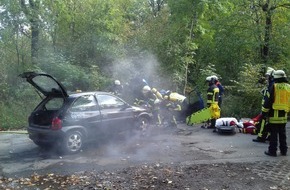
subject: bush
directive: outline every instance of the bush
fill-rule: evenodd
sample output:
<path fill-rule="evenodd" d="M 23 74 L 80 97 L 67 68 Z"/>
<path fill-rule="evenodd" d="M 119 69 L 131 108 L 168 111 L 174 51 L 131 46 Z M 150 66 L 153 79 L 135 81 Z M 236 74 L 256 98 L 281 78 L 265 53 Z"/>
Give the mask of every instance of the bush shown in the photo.
<path fill-rule="evenodd" d="M 230 87 L 226 87 L 224 99 L 221 113 L 222 117 L 226 117 L 247 118 L 252 118 L 262 111 L 261 110 L 262 94 L 259 92 L 267 85 L 259 83 L 261 76 L 263 76 L 263 73 L 260 73 L 262 65 L 245 64 L 242 68 L 241 72 L 237 78 L 238 81 L 232 80 L 233 85 Z"/>
<path fill-rule="evenodd" d="M 28 123 L 28 117 L 33 110 L 40 101 L 41 100 L 36 92 L 32 86 L 25 82 L 21 83 L 19 84 L 21 85 L 10 87 L 8 92 L 7 93 L 5 101 L 0 101 L 0 111 L 1 109 L 0 118 L 0 129 L 2 130 L 15 129 L 21 129 L 26 128 L 26 127 Z"/>
<path fill-rule="evenodd" d="M 260 95 L 255 96 L 251 97 L 240 95 L 242 96 L 233 95 L 229 94 L 229 95 L 224 97 L 224 99 L 221 110 L 221 117 L 234 117 L 239 119 L 242 118 L 251 118 L 257 115 L 261 110 L 261 104 L 262 96 Z"/>
<path fill-rule="evenodd" d="M 24 106 L 24 104 L 23 100 L 15 100 L 17 101 L 13 101 L 13 103 L 6 103 L 0 102 L 0 107 L 1 111 L 0 118 L 0 129 L 3 130 L 19 129 L 23 129 L 27 127 L 27 123 L 28 117 L 32 110 L 31 107 L 30 107 L 25 103 L 28 106 Z"/>

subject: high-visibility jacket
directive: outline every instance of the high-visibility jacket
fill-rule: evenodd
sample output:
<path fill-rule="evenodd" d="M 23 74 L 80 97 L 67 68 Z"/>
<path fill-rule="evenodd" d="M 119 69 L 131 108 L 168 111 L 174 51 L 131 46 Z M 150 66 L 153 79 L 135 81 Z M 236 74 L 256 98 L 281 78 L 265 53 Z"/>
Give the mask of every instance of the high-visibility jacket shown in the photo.
<path fill-rule="evenodd" d="M 275 84 L 270 87 L 269 91 L 270 95 L 269 99 L 265 99 L 262 109 L 262 114 L 264 115 L 268 115 L 269 119 L 269 123 L 278 124 L 282 124 L 287 123 L 287 113 L 289 112 L 290 108 L 290 85 L 283 81 L 281 82 L 277 81 L 279 82 L 275 82 Z"/>
<path fill-rule="evenodd" d="M 173 92 L 168 95 L 168 99 L 169 101 L 182 103 L 186 98 L 186 96 L 184 96 L 176 92 Z"/>
<path fill-rule="evenodd" d="M 290 85 L 286 83 L 276 83 L 278 84 L 274 84 L 274 88 L 275 94 L 273 105 L 273 109 L 278 110 L 283 110 L 287 112 L 289 112 L 290 108 Z"/>
<path fill-rule="evenodd" d="M 209 106 L 214 103 L 216 103 L 217 105 L 218 101 L 219 93 L 219 89 L 215 84 L 211 84 L 213 85 L 210 85 L 207 91 L 207 105 Z"/>

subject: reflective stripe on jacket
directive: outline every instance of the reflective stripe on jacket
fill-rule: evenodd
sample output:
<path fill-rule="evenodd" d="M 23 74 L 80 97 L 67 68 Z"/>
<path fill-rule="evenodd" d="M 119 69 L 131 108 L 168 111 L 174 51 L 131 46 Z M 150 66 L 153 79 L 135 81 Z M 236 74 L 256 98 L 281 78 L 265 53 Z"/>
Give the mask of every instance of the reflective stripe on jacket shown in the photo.
<path fill-rule="evenodd" d="M 282 124 L 287 123 L 287 112 L 286 112 L 283 110 L 273 110 L 273 112 L 270 112 L 269 115 L 269 123 L 276 124 Z"/>
<path fill-rule="evenodd" d="M 287 93 L 286 89 L 290 89 L 290 85 L 285 82 L 281 81 L 275 81 L 275 84 L 271 86 L 269 90 L 270 96 L 268 99 L 265 99 L 262 109 L 262 113 L 264 116 L 268 116 L 269 120 L 269 123 L 278 124 L 282 124 L 287 123 L 287 110 L 289 110 L 288 105 L 285 100 L 289 98 L 288 95 L 285 98 L 285 90 Z"/>
<path fill-rule="evenodd" d="M 207 103 L 208 105 L 214 103 L 218 103 L 219 89 L 215 84 L 214 84 L 210 86 L 207 91 Z"/>

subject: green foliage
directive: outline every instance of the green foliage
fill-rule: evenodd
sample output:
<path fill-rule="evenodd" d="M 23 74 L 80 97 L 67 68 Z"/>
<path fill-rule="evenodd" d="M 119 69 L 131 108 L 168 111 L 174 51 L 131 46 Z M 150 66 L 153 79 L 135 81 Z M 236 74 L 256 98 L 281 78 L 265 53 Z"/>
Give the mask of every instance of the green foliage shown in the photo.
<path fill-rule="evenodd" d="M 9 104 L 5 104 L 2 102 L 0 102 L 0 107 L 1 111 L 0 118 L 0 128 L 1 130 L 16 129 L 22 128 L 23 129 L 27 126 L 27 122 L 28 114 L 22 114 L 27 110 L 21 109 L 19 109 L 19 106 L 22 106 L 22 103 L 20 101 L 18 104 L 14 104 L 10 105 Z"/>
<path fill-rule="evenodd" d="M 261 84 L 259 81 L 262 76 L 260 72 L 262 69 L 262 65 L 246 64 L 242 68 L 237 79 L 238 80 L 232 80 L 232 85 L 225 89 L 225 95 L 224 102 L 222 106 L 222 116 L 234 116 L 240 118 L 245 117 L 250 118 L 256 115 L 261 112 L 262 95 L 260 92 L 267 84 Z"/>
<path fill-rule="evenodd" d="M 261 112 L 261 103 L 262 97 L 261 95 L 251 94 L 253 96 L 243 96 L 234 95 L 230 94 L 229 90 L 229 95 L 225 95 L 221 109 L 221 117 L 226 117 L 245 118 L 252 118 Z"/>
<path fill-rule="evenodd" d="M 8 92 L 4 93 L 9 97 L 6 97 L 5 102 L 1 101 L 0 104 L 0 111 L 1 109 L 0 118 L 0 129 L 23 129 L 27 127 L 27 125 L 28 117 L 33 110 L 40 101 L 41 100 L 40 98 L 33 88 L 27 83 L 20 82 L 20 80 L 15 80 L 19 82 L 18 88 L 14 88 L 10 87 Z"/>
<path fill-rule="evenodd" d="M 100 88 L 100 77 L 99 70 L 97 66 L 93 66 L 90 68 L 82 67 L 76 64 L 72 64 L 76 61 L 72 58 L 67 58 L 59 54 L 54 53 L 54 54 L 45 55 L 37 66 L 38 66 L 40 72 L 41 71 L 47 73 L 53 76 L 58 80 L 66 87 L 68 91 L 82 90 L 83 91 L 96 90 Z"/>

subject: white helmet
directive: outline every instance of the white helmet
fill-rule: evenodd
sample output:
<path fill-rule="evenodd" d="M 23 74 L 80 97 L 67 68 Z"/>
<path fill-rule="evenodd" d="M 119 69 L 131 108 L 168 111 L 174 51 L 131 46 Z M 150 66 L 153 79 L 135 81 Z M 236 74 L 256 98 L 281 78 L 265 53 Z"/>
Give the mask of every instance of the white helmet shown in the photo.
<path fill-rule="evenodd" d="M 286 78 L 287 77 L 284 71 L 282 70 L 277 70 L 273 72 L 273 75 L 274 79 L 282 78 Z"/>
<path fill-rule="evenodd" d="M 147 85 L 143 87 L 142 92 L 143 94 L 144 92 L 144 94 L 149 92 L 150 90 L 151 92 L 151 88 Z"/>
<path fill-rule="evenodd" d="M 155 105 L 161 103 L 161 101 L 157 98 L 154 102 Z"/>
<path fill-rule="evenodd" d="M 115 80 L 114 83 L 116 85 L 120 85 L 121 84 L 119 80 Z"/>
<path fill-rule="evenodd" d="M 218 80 L 218 77 L 216 75 L 212 75 L 211 78 L 215 79 L 213 80 Z"/>
<path fill-rule="evenodd" d="M 207 78 L 206 76 L 206 80 L 207 82 L 211 82 L 212 78 L 212 76 L 208 76 Z"/>
<path fill-rule="evenodd" d="M 267 76 L 272 76 L 275 70 L 273 68 L 269 67 L 267 67 L 267 70 L 265 74 Z"/>

